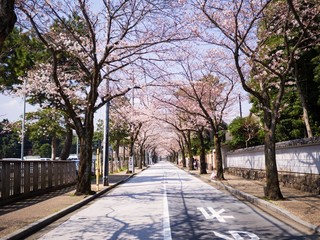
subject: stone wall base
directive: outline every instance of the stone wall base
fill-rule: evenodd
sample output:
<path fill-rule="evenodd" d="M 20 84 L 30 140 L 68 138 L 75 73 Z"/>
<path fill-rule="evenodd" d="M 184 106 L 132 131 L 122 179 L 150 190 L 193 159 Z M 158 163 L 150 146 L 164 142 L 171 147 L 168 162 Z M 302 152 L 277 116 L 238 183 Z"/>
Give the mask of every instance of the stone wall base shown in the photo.
<path fill-rule="evenodd" d="M 278 172 L 279 180 L 281 186 L 293 188 L 295 189 L 320 195 L 320 175 L 312 174 L 291 173 L 285 172 Z M 266 177 L 265 171 L 261 170 L 244 169 L 238 168 L 229 168 L 225 169 L 226 173 L 242 177 L 246 179 L 265 181 Z"/>

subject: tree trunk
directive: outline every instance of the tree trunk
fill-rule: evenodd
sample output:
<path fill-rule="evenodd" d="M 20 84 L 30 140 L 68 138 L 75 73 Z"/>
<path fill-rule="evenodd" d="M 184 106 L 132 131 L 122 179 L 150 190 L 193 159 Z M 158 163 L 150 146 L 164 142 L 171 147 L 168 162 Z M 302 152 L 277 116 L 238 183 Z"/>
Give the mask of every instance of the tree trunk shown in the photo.
<path fill-rule="evenodd" d="M 309 113 L 308 115 L 307 105 L 306 101 L 305 96 L 301 88 L 298 78 L 299 78 L 298 73 L 298 68 L 296 63 L 295 66 L 295 81 L 301 104 L 303 111 L 303 118 L 305 125 L 307 133 L 307 137 L 309 138 L 313 137 L 313 135 L 309 119 Z"/>
<path fill-rule="evenodd" d="M 186 167 L 186 158 L 185 147 L 183 147 L 182 152 L 182 164 L 185 169 Z"/>
<path fill-rule="evenodd" d="M 14 7 L 15 1 L 13 0 L 0 0 L 0 52 L 1 52 L 3 45 L 4 42 L 7 37 L 13 29 L 16 21 L 17 20 L 16 15 L 14 11 Z"/>
<path fill-rule="evenodd" d="M 143 153 L 143 165 L 145 168 L 148 164 L 147 163 L 146 151 L 144 148 Z"/>
<path fill-rule="evenodd" d="M 113 151 L 112 148 L 109 152 L 109 154 L 108 158 L 110 165 L 109 163 L 110 168 L 108 169 L 110 169 L 110 173 L 113 173 L 114 171 L 114 162 L 113 155 Z M 109 158 L 110 154 L 111 156 L 110 161 Z"/>
<path fill-rule="evenodd" d="M 200 174 L 207 174 L 206 167 L 206 160 L 205 162 L 206 158 L 205 147 L 204 138 L 201 130 L 200 132 L 199 130 L 198 134 L 200 142 L 200 170 Z"/>
<path fill-rule="evenodd" d="M 123 167 L 128 165 L 126 162 L 126 147 L 127 146 L 123 145 L 123 166 L 121 163 L 120 166 L 121 164 L 120 168 L 123 169 Z"/>
<path fill-rule="evenodd" d="M 84 194 L 86 195 L 95 193 L 91 190 L 91 178 L 92 156 L 92 152 L 93 124 L 91 125 L 92 129 L 87 129 L 91 127 L 89 126 L 86 127 L 88 128 L 83 130 L 83 135 L 79 136 L 80 146 L 80 160 L 79 169 L 78 180 L 75 195 L 80 195 Z"/>
<path fill-rule="evenodd" d="M 186 157 L 185 146 L 182 139 L 180 139 L 179 142 L 179 144 L 182 156 L 182 167 L 185 168 L 186 168 Z"/>
<path fill-rule="evenodd" d="M 65 160 L 69 157 L 72 144 L 73 133 L 71 128 L 67 126 L 66 129 L 67 133 L 66 131 L 66 138 L 64 143 L 63 148 L 61 152 L 60 157 L 61 160 Z"/>
<path fill-rule="evenodd" d="M 154 163 L 157 163 L 158 161 L 158 157 L 155 150 L 157 149 L 154 148 L 152 152 L 152 158 Z"/>
<path fill-rule="evenodd" d="M 188 170 L 194 170 L 194 163 L 193 165 L 194 161 L 194 160 L 192 152 L 189 151 L 188 156 Z"/>
<path fill-rule="evenodd" d="M 221 145 L 221 141 L 219 136 L 218 133 L 214 133 L 214 139 L 215 157 L 215 161 L 216 173 L 217 179 L 222 180 L 224 180 L 223 165 L 222 160 Z"/>
<path fill-rule="evenodd" d="M 141 146 L 139 150 L 140 154 L 138 168 L 141 169 L 142 169 L 143 165 L 142 167 L 143 159 L 143 147 Z"/>
<path fill-rule="evenodd" d="M 130 141 L 129 150 L 129 156 L 134 156 L 134 142 L 132 141 Z"/>
<path fill-rule="evenodd" d="M 121 168 L 120 164 L 121 166 L 120 161 L 121 163 L 120 158 L 119 150 L 120 148 L 120 140 L 116 140 L 115 150 L 116 160 L 115 158 L 116 171 L 117 171 Z"/>
<path fill-rule="evenodd" d="M 179 163 L 179 156 L 178 152 L 174 152 L 175 154 L 175 161 L 178 166 Z"/>
<path fill-rule="evenodd" d="M 186 141 L 188 156 L 188 170 L 194 170 L 194 166 L 193 164 L 194 160 L 192 151 L 191 142 L 191 133 L 189 130 L 187 133 L 187 137 Z"/>
<path fill-rule="evenodd" d="M 278 174 L 276 162 L 276 157 L 275 142 L 274 138 L 271 133 L 267 132 L 265 136 L 265 144 L 264 148 L 265 154 L 265 158 L 266 178 L 265 197 L 272 200 L 279 200 L 283 199 L 282 193 L 281 193 L 279 185 Z"/>
<path fill-rule="evenodd" d="M 136 160 L 134 154 L 134 137 L 132 136 L 130 137 L 129 150 L 129 158 L 132 157 L 133 159 L 133 168 L 134 168 L 136 164 Z M 128 159 L 127 166 L 127 173 L 131 172 L 129 170 L 129 161 Z"/>
<path fill-rule="evenodd" d="M 275 134 L 276 126 L 275 116 L 271 114 L 268 110 L 264 110 L 264 123 L 265 132 L 264 150 L 265 158 L 266 180 L 266 185 L 264 193 L 266 198 L 273 200 L 279 200 L 283 199 L 282 193 L 281 193 L 279 184 L 277 167 L 276 160 Z"/>

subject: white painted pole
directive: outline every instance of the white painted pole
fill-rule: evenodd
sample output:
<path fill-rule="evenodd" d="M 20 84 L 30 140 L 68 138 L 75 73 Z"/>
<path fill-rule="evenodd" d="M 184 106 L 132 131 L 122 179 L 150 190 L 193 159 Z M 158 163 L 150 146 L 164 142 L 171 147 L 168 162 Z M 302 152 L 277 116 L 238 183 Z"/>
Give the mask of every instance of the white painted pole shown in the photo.
<path fill-rule="evenodd" d="M 24 83 L 24 91 L 25 91 L 23 99 L 23 114 L 22 125 L 21 142 L 21 160 L 23 160 L 24 154 L 24 146 L 25 130 L 25 123 L 26 107 L 26 94 L 27 96 L 26 90 L 27 80 L 25 80 Z"/>

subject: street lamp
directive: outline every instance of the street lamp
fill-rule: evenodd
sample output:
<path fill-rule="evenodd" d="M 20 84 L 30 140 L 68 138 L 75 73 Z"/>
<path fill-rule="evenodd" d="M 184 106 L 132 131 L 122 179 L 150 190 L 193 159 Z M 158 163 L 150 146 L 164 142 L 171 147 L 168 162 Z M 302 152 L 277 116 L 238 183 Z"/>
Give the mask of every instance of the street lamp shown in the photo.
<path fill-rule="evenodd" d="M 24 145 L 25 131 L 25 127 L 26 105 L 26 95 L 27 95 L 26 91 L 27 79 L 25 79 L 24 84 L 24 89 L 25 93 L 24 91 L 23 102 L 23 112 L 22 127 L 21 144 L 21 160 L 23 160 L 24 154 Z"/>
<path fill-rule="evenodd" d="M 108 177 L 109 173 L 109 116 L 110 100 L 107 100 L 106 105 L 105 119 L 104 130 L 104 143 L 103 150 L 104 148 L 103 155 L 104 162 L 103 181 L 103 185 L 105 186 L 109 186 L 109 181 Z M 107 84 L 106 89 L 107 87 L 107 92 L 109 92 L 109 79 L 107 79 Z"/>
<path fill-rule="evenodd" d="M 240 114 L 240 118 L 242 118 L 242 108 L 241 101 L 241 97 L 240 93 L 238 97 L 239 99 L 239 108 Z"/>

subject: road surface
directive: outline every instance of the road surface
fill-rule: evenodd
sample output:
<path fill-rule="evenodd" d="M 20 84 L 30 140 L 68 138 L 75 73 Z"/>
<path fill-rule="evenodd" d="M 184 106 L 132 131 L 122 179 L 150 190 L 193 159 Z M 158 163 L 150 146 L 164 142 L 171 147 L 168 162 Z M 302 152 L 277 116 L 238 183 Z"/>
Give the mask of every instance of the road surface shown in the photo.
<path fill-rule="evenodd" d="M 190 239 L 238 239 L 317 239 L 302 234 L 276 219 L 245 204 L 229 194 L 218 190 L 212 186 L 185 172 L 168 162 L 161 162 L 152 166 L 103 196 L 86 208 L 80 211 L 51 231 L 46 233 L 41 239 L 146 239 L 162 239 L 166 240 L 177 239 L 185 240 Z"/>

